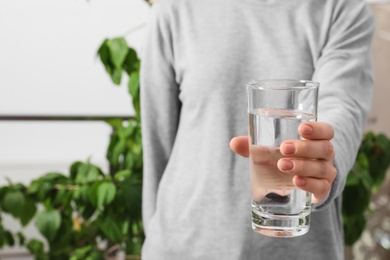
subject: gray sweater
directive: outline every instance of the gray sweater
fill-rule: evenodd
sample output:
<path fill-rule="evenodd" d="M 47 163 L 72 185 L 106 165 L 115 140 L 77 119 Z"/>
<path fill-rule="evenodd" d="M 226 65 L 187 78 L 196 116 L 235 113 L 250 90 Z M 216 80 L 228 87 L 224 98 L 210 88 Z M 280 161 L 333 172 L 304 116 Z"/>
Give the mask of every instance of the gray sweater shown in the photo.
<path fill-rule="evenodd" d="M 142 256 L 143 260 L 161 260 L 224 259 L 228 260 L 281 259 L 343 259 L 344 255 L 341 209 L 341 197 L 347 173 L 352 166 L 358 149 L 372 97 L 373 85 L 371 57 L 371 41 L 374 29 L 374 20 L 363 0 L 160 0 L 154 5 L 149 25 L 148 34 L 142 58 L 141 77 L 141 105 L 144 153 L 143 214 L 146 236 Z M 248 118 L 246 104 L 245 82 L 255 79 L 277 79 L 281 78 L 315 80 L 321 83 L 320 90 L 318 120 L 333 125 L 336 134 L 332 142 L 336 152 L 335 162 L 338 174 L 327 199 L 313 206 L 311 229 L 306 235 L 295 238 L 270 238 L 255 233 L 251 228 L 251 195 L 249 181 L 249 160 L 233 153 L 229 148 L 231 137 L 248 134 Z"/>

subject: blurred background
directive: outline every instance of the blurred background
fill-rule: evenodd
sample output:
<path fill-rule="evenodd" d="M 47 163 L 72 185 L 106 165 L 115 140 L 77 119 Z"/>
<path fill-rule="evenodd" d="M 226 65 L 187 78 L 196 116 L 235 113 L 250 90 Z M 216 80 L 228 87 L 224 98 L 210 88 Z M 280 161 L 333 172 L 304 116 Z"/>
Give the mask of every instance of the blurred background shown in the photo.
<path fill-rule="evenodd" d="M 119 87 L 113 84 L 97 54 L 98 48 L 106 38 L 124 37 L 133 48 L 140 52 L 147 18 L 151 7 L 143 0 L 12 0 L 0 0 L 0 165 L 0 186 L 7 184 L 7 177 L 15 183 L 20 182 L 26 184 L 46 172 L 57 172 L 68 173 L 70 165 L 76 161 L 90 161 L 106 172 L 109 166 L 106 159 L 106 152 L 112 128 L 102 120 L 82 120 L 87 118 L 116 117 L 127 117 L 135 115 L 125 79 Z M 25 259 L 27 250 L 17 247 L 11 248 L 7 247 L 0 249 L 0 259 Z M 16 232 L 21 224 L 8 216 L 3 216 L 3 225 Z M 27 235 L 42 237 L 32 224 L 27 227 Z M 61 117 L 67 120 L 50 120 L 56 117 Z M 32 120 L 38 116 L 42 120 Z"/>
<path fill-rule="evenodd" d="M 43 173 L 50 171 L 67 172 L 70 164 L 78 160 L 84 161 L 89 159 L 104 170 L 108 167 L 105 156 L 111 130 L 108 125 L 98 120 L 79 120 L 94 117 L 128 117 L 134 114 L 127 88 L 123 86 L 114 86 L 97 56 L 97 50 L 105 38 L 125 37 L 128 43 L 139 52 L 142 48 L 142 43 L 150 8 L 143 0 L 16 0 L 0 0 L 0 176 L 0 186 L 7 183 L 6 177 L 15 182 L 27 183 Z M 377 28 L 373 44 L 373 52 L 376 72 L 374 101 L 367 128 L 372 131 L 390 136 L 390 121 L 388 115 L 390 108 L 390 17 L 390 1 L 367 1 L 376 17 Z M 348 259 L 390 259 L 390 239 L 385 235 L 390 233 L 390 174 L 382 188 L 374 197 L 372 203 L 373 212 L 369 214 L 368 226 L 362 237 L 347 253 Z M 0 250 L 0 259 L 29 259 L 25 250 L 17 247 L 12 248 L 6 247 Z M 12 229 L 18 230 L 19 224 L 9 217 L 2 220 Z M 27 226 L 28 233 L 32 236 L 41 236 L 32 226 Z M 69 120 L 62 121 L 47 119 L 60 116 Z M 41 120 L 30 120 L 34 117 Z"/>

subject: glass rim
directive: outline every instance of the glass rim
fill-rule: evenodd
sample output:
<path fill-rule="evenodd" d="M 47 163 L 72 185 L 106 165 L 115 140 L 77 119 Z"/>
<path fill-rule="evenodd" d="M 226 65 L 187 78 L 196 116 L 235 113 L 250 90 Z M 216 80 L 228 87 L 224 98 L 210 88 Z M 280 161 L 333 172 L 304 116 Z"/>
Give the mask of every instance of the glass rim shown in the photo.
<path fill-rule="evenodd" d="M 309 80 L 284 79 L 263 79 L 259 80 L 253 80 L 247 83 L 246 86 L 248 89 L 259 90 L 291 90 L 295 89 L 299 90 L 306 89 L 314 89 L 319 88 L 320 83 L 315 81 Z"/>

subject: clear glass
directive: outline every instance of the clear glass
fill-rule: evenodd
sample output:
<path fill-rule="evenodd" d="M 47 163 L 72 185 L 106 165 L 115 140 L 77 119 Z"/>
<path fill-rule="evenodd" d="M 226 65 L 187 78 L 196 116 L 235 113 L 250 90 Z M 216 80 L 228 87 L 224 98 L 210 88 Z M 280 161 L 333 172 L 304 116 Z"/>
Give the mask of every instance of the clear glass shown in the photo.
<path fill-rule="evenodd" d="M 295 188 L 292 182 L 292 176 L 280 172 L 276 166 L 277 162 L 282 156 L 279 150 L 280 145 L 284 140 L 303 139 L 298 133 L 298 126 L 303 122 L 316 121 L 319 83 L 305 80 L 260 80 L 248 82 L 247 91 L 249 122 L 250 171 L 252 196 L 252 226 L 255 231 L 266 236 L 277 237 L 291 237 L 303 235 L 308 232 L 310 225 L 311 201 L 311 193 Z"/>

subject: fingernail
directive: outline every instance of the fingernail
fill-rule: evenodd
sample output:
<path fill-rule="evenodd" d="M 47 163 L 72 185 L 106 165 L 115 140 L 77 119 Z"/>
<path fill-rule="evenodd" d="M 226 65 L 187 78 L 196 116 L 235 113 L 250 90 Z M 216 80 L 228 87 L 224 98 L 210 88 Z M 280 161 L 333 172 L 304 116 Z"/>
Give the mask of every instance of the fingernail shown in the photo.
<path fill-rule="evenodd" d="M 294 163 L 291 161 L 286 159 L 282 159 L 279 164 L 280 165 L 280 169 L 283 170 L 292 170 L 294 166 Z"/>
<path fill-rule="evenodd" d="M 303 186 L 306 185 L 306 180 L 302 178 L 296 178 L 295 183 L 295 184 L 299 186 Z"/>
<path fill-rule="evenodd" d="M 301 130 L 304 135 L 309 135 L 313 133 L 313 131 L 314 131 L 312 126 L 308 125 L 302 125 Z"/>
<path fill-rule="evenodd" d="M 295 145 L 292 143 L 283 143 L 281 149 L 282 147 L 282 152 L 285 154 L 294 154 L 295 152 Z"/>

